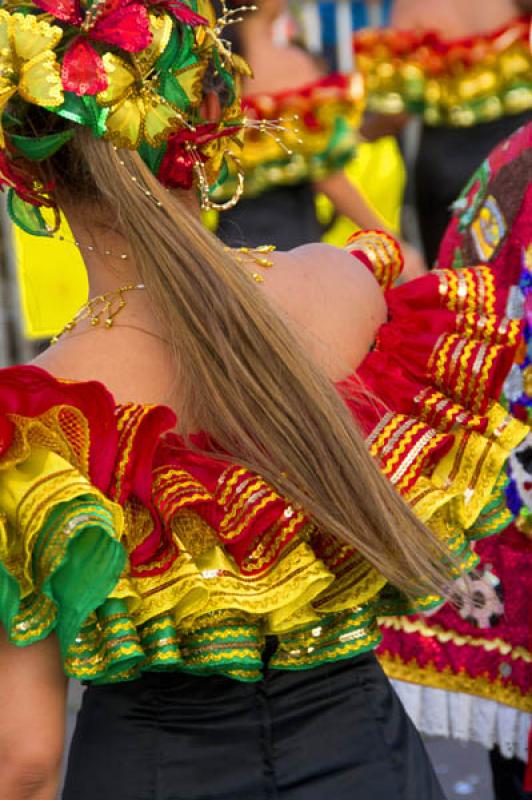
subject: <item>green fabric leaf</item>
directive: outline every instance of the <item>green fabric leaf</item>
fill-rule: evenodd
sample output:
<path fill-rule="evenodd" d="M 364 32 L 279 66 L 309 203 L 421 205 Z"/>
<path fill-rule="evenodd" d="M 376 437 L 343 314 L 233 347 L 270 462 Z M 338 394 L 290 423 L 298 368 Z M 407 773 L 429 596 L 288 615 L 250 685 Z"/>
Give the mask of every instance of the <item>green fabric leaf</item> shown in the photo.
<path fill-rule="evenodd" d="M 5 111 L 2 117 L 3 124 L 4 130 L 11 126 L 18 127 L 22 127 L 23 123 L 19 118 L 12 115 L 9 111 Z"/>
<path fill-rule="evenodd" d="M 12 221 L 19 227 L 27 233 L 38 236 L 49 236 L 45 221 L 38 207 L 34 206 L 20 198 L 12 188 L 8 190 L 7 205 L 8 213 Z"/>
<path fill-rule="evenodd" d="M 106 120 L 110 109 L 101 107 L 94 96 L 83 96 L 82 101 L 85 106 L 88 123 L 92 129 L 93 133 L 98 137 L 102 137 L 106 131 Z"/>
<path fill-rule="evenodd" d="M 160 168 L 160 165 L 167 149 L 167 143 L 165 142 L 160 146 L 156 148 L 150 146 L 147 142 L 143 141 L 139 148 L 139 153 L 144 162 L 149 168 L 153 175 L 157 176 Z"/>
<path fill-rule="evenodd" d="M 70 92 L 64 92 L 64 101 L 61 106 L 54 108 L 49 108 L 49 110 L 65 118 L 78 124 L 85 125 L 87 124 L 86 115 L 86 110 L 82 98 L 75 94 Z"/>
<path fill-rule="evenodd" d="M 105 122 L 110 110 L 99 106 L 94 96 L 88 96 L 80 97 L 74 93 L 70 92 L 64 92 L 64 103 L 59 108 L 49 108 L 48 110 L 78 124 L 90 127 L 96 136 L 100 137 L 104 135 L 106 128 Z"/>
<path fill-rule="evenodd" d="M 227 179 L 229 174 L 229 169 L 228 164 L 226 159 L 224 158 L 219 174 L 216 180 L 212 185 L 210 189 L 210 194 L 214 193 Z"/>
<path fill-rule="evenodd" d="M 187 110 L 190 105 L 189 99 L 186 93 L 182 88 L 176 77 L 170 73 L 166 73 L 161 76 L 160 85 L 160 93 L 165 99 L 183 111 Z"/>
<path fill-rule="evenodd" d="M 171 69 L 175 66 L 174 62 L 176 61 L 181 49 L 179 33 L 174 25 L 171 37 L 167 46 L 159 58 L 156 63 L 156 70 L 160 72 Z"/>
<path fill-rule="evenodd" d="M 173 70 L 179 70 L 196 63 L 199 59 L 195 52 L 196 45 L 193 30 L 189 27 L 185 27 L 181 29 L 181 38 L 179 51 L 174 62 L 171 65 Z"/>
<path fill-rule="evenodd" d="M 8 137 L 20 154 L 33 161 L 40 161 L 50 157 L 56 152 L 68 141 L 74 136 L 74 129 L 69 129 L 65 131 L 36 138 L 12 134 Z"/>

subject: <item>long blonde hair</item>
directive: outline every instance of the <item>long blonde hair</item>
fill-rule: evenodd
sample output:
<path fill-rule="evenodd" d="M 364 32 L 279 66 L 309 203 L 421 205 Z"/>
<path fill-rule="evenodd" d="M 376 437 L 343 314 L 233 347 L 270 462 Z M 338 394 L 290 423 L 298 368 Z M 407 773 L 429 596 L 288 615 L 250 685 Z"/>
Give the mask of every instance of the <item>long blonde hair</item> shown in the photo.
<path fill-rule="evenodd" d="M 349 411 L 331 382 L 308 357 L 293 334 L 254 284 L 217 240 L 156 179 L 135 152 L 119 151 L 82 130 L 57 158 L 55 178 L 61 191 L 70 191 L 78 201 L 94 200 L 116 217 L 115 226 L 126 237 L 154 308 L 159 315 L 174 358 L 179 390 L 179 425 L 184 435 L 201 429 L 236 462 L 259 474 L 278 491 L 303 508 L 319 527 L 355 548 L 394 585 L 409 594 L 434 590 L 445 592 L 448 583 L 441 547 L 379 472 Z"/>

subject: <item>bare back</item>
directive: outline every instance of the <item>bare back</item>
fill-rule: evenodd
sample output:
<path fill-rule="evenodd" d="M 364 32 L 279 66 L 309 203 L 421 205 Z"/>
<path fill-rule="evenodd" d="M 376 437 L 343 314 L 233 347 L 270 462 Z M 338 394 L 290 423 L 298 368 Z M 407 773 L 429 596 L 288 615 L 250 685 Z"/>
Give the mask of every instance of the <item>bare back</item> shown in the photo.
<path fill-rule="evenodd" d="M 371 347 L 378 328 L 386 320 L 386 306 L 380 287 L 364 265 L 347 253 L 327 245 L 305 245 L 288 253 L 274 253 L 274 267 L 264 272 L 265 281 L 257 289 L 265 293 L 287 324 L 294 332 L 306 351 L 333 381 L 339 381 L 355 371 Z M 111 391 L 119 403 L 171 404 L 176 391 L 174 369 L 169 351 L 157 332 L 157 323 L 153 318 L 153 326 L 141 308 L 146 296 L 139 292 L 131 300 L 127 310 L 110 331 L 97 328 L 72 334 L 40 355 L 34 362 L 57 376 L 74 380 L 99 380 Z"/>
<path fill-rule="evenodd" d="M 396 0 L 392 14 L 391 24 L 395 27 L 405 29 L 437 30 L 443 36 L 449 39 L 460 38 L 489 32 L 503 26 L 520 13 L 513 0 Z"/>

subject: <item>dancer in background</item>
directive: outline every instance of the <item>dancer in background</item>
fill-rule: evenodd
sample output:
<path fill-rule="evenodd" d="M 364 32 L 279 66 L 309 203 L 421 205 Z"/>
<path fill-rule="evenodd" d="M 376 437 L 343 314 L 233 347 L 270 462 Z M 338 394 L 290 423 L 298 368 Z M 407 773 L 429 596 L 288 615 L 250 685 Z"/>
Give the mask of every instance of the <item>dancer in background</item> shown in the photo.
<path fill-rule="evenodd" d="M 239 157 L 246 176 L 244 198 L 236 207 L 221 217 L 217 233 L 227 244 L 255 246 L 269 242 L 284 249 L 319 240 L 324 233 L 316 211 L 316 193 L 321 192 L 329 198 L 337 213 L 346 216 L 359 228 L 386 228 L 342 170 L 353 157 L 356 149 L 357 131 L 365 101 L 363 85 L 359 76 L 349 77 L 338 74 L 325 76 L 314 59 L 301 48 L 289 44 L 279 45 L 274 40 L 274 23 L 286 8 L 285 0 L 259 0 L 255 14 L 245 14 L 242 24 L 228 32 L 234 52 L 242 56 L 249 62 L 253 74 L 244 78 L 244 106 L 248 115 L 257 122 L 257 128 L 245 132 L 243 149 Z M 408 273 L 412 277 L 423 272 L 424 266 L 419 254 L 410 245 L 403 243 Z M 236 175 L 234 171 L 214 196 L 219 200 L 227 199 L 234 190 Z M 239 4 L 233 2 L 232 7 L 238 10 Z"/>
<path fill-rule="evenodd" d="M 422 732 L 478 742 L 489 748 L 496 800 L 528 800 L 532 795 L 523 788 L 532 714 L 532 592 L 532 439 L 530 435 L 511 455 L 506 491 L 498 507 L 494 506 L 490 525 L 502 531 L 499 536 L 478 543 L 476 550 L 483 568 L 495 581 L 500 601 L 494 605 L 484 605 L 481 593 L 458 612 L 449 606 L 427 619 L 397 619 L 384 622 L 385 635 L 380 651 L 381 662 L 394 681 L 408 712 Z M 515 362 L 503 387 L 504 402 L 527 426 L 532 423 L 532 362 L 530 348 L 530 326 L 532 322 L 532 123 L 501 144 L 485 161 L 454 204 L 452 221 L 441 245 L 437 266 L 459 270 L 481 261 L 488 264 L 510 290 L 507 312 L 509 319 L 523 319 L 525 326 Z"/>
<path fill-rule="evenodd" d="M 390 29 L 364 31 L 354 37 L 358 67 L 366 77 L 369 109 L 379 115 L 363 128 L 368 136 L 402 128 L 410 114 L 419 114 L 423 121 L 419 150 L 414 168 L 415 199 L 427 265 L 433 264 L 450 217 L 450 206 L 474 172 L 497 144 L 530 119 L 532 114 L 532 57 L 530 51 L 530 0 L 470 0 L 465 4 L 459 0 L 397 0 L 393 5 Z"/>

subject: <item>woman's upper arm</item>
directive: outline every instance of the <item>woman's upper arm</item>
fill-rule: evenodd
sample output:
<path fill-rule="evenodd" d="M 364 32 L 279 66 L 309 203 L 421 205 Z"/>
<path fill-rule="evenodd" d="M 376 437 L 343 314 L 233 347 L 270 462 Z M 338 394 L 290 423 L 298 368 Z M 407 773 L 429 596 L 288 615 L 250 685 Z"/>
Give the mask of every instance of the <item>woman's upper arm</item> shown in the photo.
<path fill-rule="evenodd" d="M 12 793 L 12 785 L 21 784 L 26 780 L 28 785 L 27 797 L 32 797 L 30 784 L 43 786 L 39 797 L 54 797 L 63 752 L 67 680 L 62 669 L 58 643 L 54 635 L 27 647 L 18 647 L 9 642 L 4 630 L 0 627 L 0 758 L 0 796 L 4 798 L 19 796 Z"/>
<path fill-rule="evenodd" d="M 387 311 L 383 294 L 375 278 L 363 264 L 347 252 L 325 244 L 314 244 L 297 248 L 287 253 L 276 254 L 274 269 L 268 272 L 264 286 L 274 303 L 291 321 L 303 344 L 332 380 L 341 380 L 356 369 L 372 346 L 378 329 L 386 320 Z"/>

